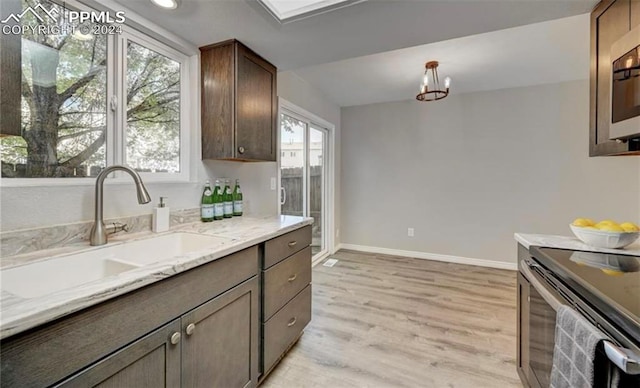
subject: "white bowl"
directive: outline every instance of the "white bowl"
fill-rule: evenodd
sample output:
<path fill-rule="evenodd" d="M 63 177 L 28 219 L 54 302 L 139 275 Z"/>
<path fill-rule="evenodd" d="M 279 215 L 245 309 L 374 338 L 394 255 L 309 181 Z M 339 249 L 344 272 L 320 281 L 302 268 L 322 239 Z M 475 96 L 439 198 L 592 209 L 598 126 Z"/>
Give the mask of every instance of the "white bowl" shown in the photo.
<path fill-rule="evenodd" d="M 586 244 L 591 246 L 603 248 L 622 248 L 631 244 L 640 237 L 640 232 L 613 232 L 589 229 L 586 229 L 582 227 L 577 227 L 570 224 L 570 228 L 576 237 L 577 237 Z"/>

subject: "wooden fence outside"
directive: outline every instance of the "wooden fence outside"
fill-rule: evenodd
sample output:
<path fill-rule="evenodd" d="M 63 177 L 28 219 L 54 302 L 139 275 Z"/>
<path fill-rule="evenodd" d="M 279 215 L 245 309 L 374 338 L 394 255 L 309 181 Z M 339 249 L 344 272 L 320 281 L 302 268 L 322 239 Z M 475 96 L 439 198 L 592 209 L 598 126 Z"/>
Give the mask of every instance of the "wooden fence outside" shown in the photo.
<path fill-rule="evenodd" d="M 282 214 L 299 216 L 303 216 L 303 167 L 298 168 L 286 168 L 281 170 L 281 184 L 286 192 L 286 199 L 285 203 L 282 207 Z M 314 218 L 314 223 L 312 227 L 312 232 L 315 237 L 319 237 L 322 229 L 322 201 L 323 181 L 322 166 L 312 166 L 310 169 L 310 203 L 309 201 L 310 216 Z"/>

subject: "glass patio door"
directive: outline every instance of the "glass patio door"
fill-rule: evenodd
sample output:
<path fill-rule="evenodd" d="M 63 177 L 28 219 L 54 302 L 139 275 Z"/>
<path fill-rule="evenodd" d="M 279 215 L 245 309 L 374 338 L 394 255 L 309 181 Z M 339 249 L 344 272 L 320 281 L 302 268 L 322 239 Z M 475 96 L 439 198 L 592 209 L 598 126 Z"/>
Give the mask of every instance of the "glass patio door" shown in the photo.
<path fill-rule="evenodd" d="M 291 112 L 286 112 L 281 115 L 280 157 L 281 181 L 281 214 L 286 215 L 313 217 L 314 221 L 312 228 L 312 255 L 316 257 L 325 254 L 327 250 L 326 235 L 326 168 L 325 164 L 327 141 L 328 137 L 327 130 L 316 125 L 306 119 Z"/>

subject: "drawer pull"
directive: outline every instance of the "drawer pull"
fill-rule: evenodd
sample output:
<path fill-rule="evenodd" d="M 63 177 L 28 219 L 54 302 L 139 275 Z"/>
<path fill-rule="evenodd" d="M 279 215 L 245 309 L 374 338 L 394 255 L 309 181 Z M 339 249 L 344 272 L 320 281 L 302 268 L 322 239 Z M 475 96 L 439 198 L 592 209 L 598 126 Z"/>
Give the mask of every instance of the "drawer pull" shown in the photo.
<path fill-rule="evenodd" d="M 191 335 L 194 333 L 196 325 L 194 323 L 190 323 L 186 328 L 185 330 L 186 334 L 190 336 Z"/>
<path fill-rule="evenodd" d="M 171 344 L 176 345 L 180 342 L 181 336 L 182 335 L 178 332 L 175 332 L 171 335 L 170 340 Z"/>
<path fill-rule="evenodd" d="M 293 275 L 288 278 L 288 282 L 293 282 L 295 279 L 296 281 L 297 275 L 298 274 L 295 274 Z"/>
<path fill-rule="evenodd" d="M 293 246 L 297 245 L 297 241 L 294 240 L 294 241 L 289 242 L 288 245 L 290 247 L 295 247 Z"/>
<path fill-rule="evenodd" d="M 295 325 L 295 324 L 297 320 L 297 319 L 298 318 L 294 317 L 288 322 L 287 326 L 290 327 L 294 325 Z"/>

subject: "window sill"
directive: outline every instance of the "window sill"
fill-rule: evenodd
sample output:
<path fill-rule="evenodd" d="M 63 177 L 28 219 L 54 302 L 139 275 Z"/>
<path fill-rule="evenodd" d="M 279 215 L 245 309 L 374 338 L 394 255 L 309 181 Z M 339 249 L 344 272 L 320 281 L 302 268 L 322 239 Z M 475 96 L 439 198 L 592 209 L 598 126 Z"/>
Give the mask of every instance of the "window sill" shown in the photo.
<path fill-rule="evenodd" d="M 64 187 L 93 186 L 96 182 L 96 178 L 89 178 L 0 178 L 0 187 L 4 188 L 17 187 Z M 186 184 L 195 183 L 188 176 L 182 177 L 152 177 L 141 175 L 142 180 L 145 185 L 154 184 Z M 128 176 L 115 174 L 106 179 L 104 183 L 107 185 L 120 184 L 132 184 L 132 179 Z"/>

